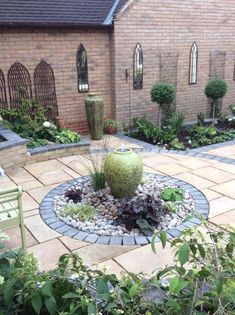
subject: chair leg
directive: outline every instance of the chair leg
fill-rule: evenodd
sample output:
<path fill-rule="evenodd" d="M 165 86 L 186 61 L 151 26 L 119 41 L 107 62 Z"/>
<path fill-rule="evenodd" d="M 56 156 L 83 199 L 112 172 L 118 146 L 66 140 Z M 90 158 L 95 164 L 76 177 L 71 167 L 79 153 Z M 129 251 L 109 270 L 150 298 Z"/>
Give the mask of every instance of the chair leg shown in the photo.
<path fill-rule="evenodd" d="M 26 253 L 27 248 L 26 241 L 25 228 L 23 214 L 23 209 L 22 204 L 21 193 L 18 198 L 19 215 L 20 217 L 20 226 L 21 234 L 22 246 L 25 253 Z"/>
<path fill-rule="evenodd" d="M 23 221 L 20 225 L 21 235 L 22 245 L 24 253 L 26 253 L 27 247 L 26 242 L 25 227 Z"/>

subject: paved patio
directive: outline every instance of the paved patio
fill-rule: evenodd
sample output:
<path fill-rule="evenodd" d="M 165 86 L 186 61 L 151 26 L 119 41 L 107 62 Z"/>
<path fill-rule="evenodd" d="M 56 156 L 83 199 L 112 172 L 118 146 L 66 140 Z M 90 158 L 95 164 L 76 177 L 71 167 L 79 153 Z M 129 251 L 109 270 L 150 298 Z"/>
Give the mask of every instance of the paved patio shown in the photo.
<path fill-rule="evenodd" d="M 39 204 L 47 193 L 52 189 L 62 183 L 88 174 L 87 166 L 92 165 L 88 155 L 76 155 L 37 163 L 9 171 L 6 176 L 0 179 L 0 189 L 9 188 L 19 184 L 23 190 L 23 204 L 27 239 L 28 251 L 33 253 L 39 260 L 40 270 L 48 270 L 54 267 L 60 255 L 70 252 L 77 252 L 86 264 L 93 265 L 105 266 L 108 272 L 119 274 L 123 272 L 142 272 L 149 273 L 170 263 L 174 256 L 169 244 L 163 252 L 159 243 L 157 246 L 157 255 L 152 253 L 150 245 L 142 246 L 118 246 L 91 244 L 65 237 L 50 229 L 42 220 L 39 214 Z M 210 202 L 210 215 L 209 220 L 212 225 L 229 224 L 235 227 L 235 165 L 219 161 L 214 159 L 215 156 L 228 158 L 235 161 L 235 145 L 230 145 L 206 151 L 208 157 L 209 153 L 212 159 L 208 158 L 194 157 L 183 154 L 141 152 L 140 155 L 143 160 L 145 171 L 167 175 L 183 180 L 193 185 L 202 191 Z M 127 147 L 140 148 L 140 146 L 112 136 L 107 136 L 109 147 L 117 147 L 124 142 Z M 8 246 L 15 248 L 19 243 L 19 228 L 14 228 L 7 231 L 11 239 Z M 102 149 L 101 141 L 92 142 L 92 149 Z"/>

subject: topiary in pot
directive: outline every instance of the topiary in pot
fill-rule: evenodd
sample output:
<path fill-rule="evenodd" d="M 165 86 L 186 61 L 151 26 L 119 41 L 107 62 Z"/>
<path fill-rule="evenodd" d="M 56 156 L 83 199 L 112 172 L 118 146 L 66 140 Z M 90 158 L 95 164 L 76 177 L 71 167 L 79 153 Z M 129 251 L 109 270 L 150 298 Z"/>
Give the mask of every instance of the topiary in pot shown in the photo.
<path fill-rule="evenodd" d="M 226 95 L 228 87 L 226 82 L 224 80 L 218 79 L 212 79 L 214 80 L 210 80 L 206 86 L 205 91 L 206 96 L 212 100 L 212 113 L 213 123 L 215 123 L 215 117 L 220 114 L 219 102 L 218 101 L 224 97 Z"/>
<path fill-rule="evenodd" d="M 157 102 L 159 105 L 159 126 L 161 129 L 162 111 L 164 116 L 163 118 L 164 120 L 168 118 L 171 116 L 172 110 L 171 104 L 173 103 L 176 97 L 176 89 L 174 85 L 173 84 L 165 83 L 160 83 L 154 85 L 151 90 L 151 99 L 153 102 Z"/>
<path fill-rule="evenodd" d="M 130 196 L 134 194 L 136 190 L 142 179 L 143 171 L 143 165 L 141 160 L 137 154 L 130 149 L 121 148 L 116 150 L 107 156 L 105 160 L 104 166 L 104 170 L 106 181 L 110 188 L 113 195 L 118 198 L 122 198 Z"/>
<path fill-rule="evenodd" d="M 115 134 L 117 131 L 117 124 L 116 120 L 112 119 L 107 119 L 104 123 L 104 130 L 106 134 Z"/>

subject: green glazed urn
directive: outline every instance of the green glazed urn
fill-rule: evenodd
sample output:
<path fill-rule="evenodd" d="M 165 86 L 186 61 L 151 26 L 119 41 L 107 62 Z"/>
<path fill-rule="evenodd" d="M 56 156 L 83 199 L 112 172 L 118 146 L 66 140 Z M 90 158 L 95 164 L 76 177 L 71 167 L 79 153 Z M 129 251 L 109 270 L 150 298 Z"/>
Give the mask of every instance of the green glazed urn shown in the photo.
<path fill-rule="evenodd" d="M 143 171 L 143 164 L 140 158 L 136 153 L 129 149 L 120 148 L 111 153 L 106 157 L 104 165 L 104 170 L 105 176 L 107 183 L 110 188 L 113 195 L 118 198 L 122 198 L 130 196 L 134 194 L 136 190 L 142 179 Z"/>
<path fill-rule="evenodd" d="M 85 106 L 88 125 L 92 141 L 93 140 L 101 140 L 103 135 L 104 114 L 104 104 L 103 99 L 99 93 L 89 93 L 85 100 Z"/>

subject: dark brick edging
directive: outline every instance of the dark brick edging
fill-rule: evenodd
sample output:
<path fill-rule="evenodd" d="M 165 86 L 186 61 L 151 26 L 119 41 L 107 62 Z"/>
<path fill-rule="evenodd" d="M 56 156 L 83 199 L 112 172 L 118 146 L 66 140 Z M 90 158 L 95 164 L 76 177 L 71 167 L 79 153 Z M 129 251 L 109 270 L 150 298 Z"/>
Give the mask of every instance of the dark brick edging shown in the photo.
<path fill-rule="evenodd" d="M 150 243 L 152 237 L 138 236 L 135 237 L 131 236 L 100 236 L 94 233 L 90 233 L 79 230 L 68 225 L 59 219 L 56 215 L 54 211 L 54 197 L 59 194 L 64 192 L 67 188 L 75 184 L 77 181 L 76 179 L 60 185 L 48 193 L 40 205 L 39 212 L 43 220 L 50 228 L 63 235 L 78 240 L 90 243 L 94 243 L 106 245 L 145 245 Z M 157 175 L 165 180 L 168 180 L 168 183 L 177 185 L 186 190 L 190 193 L 194 200 L 196 204 L 197 212 L 194 217 L 187 221 L 182 223 L 176 227 L 172 229 L 167 230 L 167 236 L 168 240 L 179 236 L 183 230 L 193 227 L 202 223 L 198 217 L 202 217 L 207 219 L 209 214 L 209 204 L 204 194 L 192 185 L 181 180 L 179 180 L 169 176 Z M 156 242 L 160 242 L 159 238 L 156 238 Z"/>
<path fill-rule="evenodd" d="M 81 138 L 80 142 L 76 143 L 66 144 L 50 144 L 43 146 L 38 147 L 33 149 L 28 149 L 28 151 L 32 156 L 37 154 L 41 154 L 57 150 L 62 150 L 72 148 L 74 148 L 89 147 L 91 142 L 85 137 L 81 137 Z"/>
<path fill-rule="evenodd" d="M 114 135 L 118 138 L 140 146 L 143 148 L 138 148 L 134 149 L 134 151 L 145 152 L 149 152 L 166 154 L 183 155 L 194 157 L 203 158 L 211 160 L 215 160 L 223 163 L 235 165 L 235 159 L 223 157 L 224 156 L 219 156 L 208 153 L 207 152 L 207 151 L 227 146 L 231 145 L 235 145 L 235 140 L 228 141 L 216 144 L 214 144 L 198 148 L 188 150 L 184 151 L 176 150 L 172 150 L 164 149 L 156 145 L 153 145 L 137 139 L 121 134 Z"/>
<path fill-rule="evenodd" d="M 26 145 L 28 142 L 28 140 L 20 137 L 20 136 L 8 129 L 4 127 L 0 127 L 0 135 L 7 141 L 0 142 L 0 151 L 3 150 L 15 147 L 22 145 Z"/>

